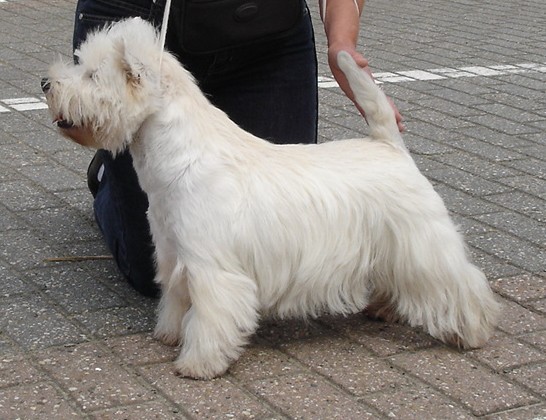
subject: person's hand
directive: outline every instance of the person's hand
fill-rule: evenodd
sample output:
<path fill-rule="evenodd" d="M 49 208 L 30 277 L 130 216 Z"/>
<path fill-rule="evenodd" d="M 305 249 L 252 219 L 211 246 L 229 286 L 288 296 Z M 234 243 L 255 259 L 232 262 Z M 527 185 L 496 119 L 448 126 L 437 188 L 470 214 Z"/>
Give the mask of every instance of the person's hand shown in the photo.
<path fill-rule="evenodd" d="M 345 76 L 342 70 L 338 67 L 337 60 L 338 53 L 343 50 L 348 52 L 354 59 L 358 65 L 362 68 L 373 78 L 373 75 L 368 64 L 368 60 L 359 53 L 351 46 L 330 46 L 328 49 L 328 60 L 331 71 L 335 79 L 340 87 L 346 95 L 355 105 L 363 117 L 366 118 L 364 110 L 356 103 L 353 93 Z M 400 132 L 404 131 L 405 127 L 402 123 L 402 116 L 394 103 L 389 97 L 388 99 L 394 111 L 397 124 Z"/>

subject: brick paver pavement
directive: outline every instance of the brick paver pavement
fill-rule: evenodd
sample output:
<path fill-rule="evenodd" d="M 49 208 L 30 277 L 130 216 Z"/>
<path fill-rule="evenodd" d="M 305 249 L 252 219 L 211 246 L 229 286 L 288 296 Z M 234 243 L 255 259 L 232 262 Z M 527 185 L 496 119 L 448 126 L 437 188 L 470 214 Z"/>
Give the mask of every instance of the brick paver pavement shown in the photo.
<path fill-rule="evenodd" d="M 0 419 L 270 418 L 343 419 L 389 418 L 468 418 L 523 419 L 546 418 L 546 4 L 543 0 L 503 1 L 499 0 L 369 1 L 364 14 L 361 44 L 386 92 L 395 100 L 407 121 L 406 141 L 419 167 L 434 183 L 465 234 L 476 263 L 483 268 L 503 304 L 502 318 L 493 340 L 483 349 L 461 352 L 447 348 L 414 328 L 371 321 L 359 314 L 348 318 L 323 318 L 307 324 L 294 321 L 264 323 L 249 349 L 224 377 L 206 382 L 174 377 L 171 363 L 177 351 L 160 344 L 151 338 L 156 301 L 138 296 L 120 278 L 111 260 L 51 262 L 48 258 L 108 254 L 93 220 L 84 174 L 92 153 L 60 138 L 52 126 L 38 85 L 49 64 L 60 55 L 69 61 L 75 0 L 3 0 L 0 9 Z M 325 41 L 313 2 L 320 64 L 320 136 L 324 141 L 361 135 L 367 130 L 360 116 L 333 84 L 326 66 Z"/>

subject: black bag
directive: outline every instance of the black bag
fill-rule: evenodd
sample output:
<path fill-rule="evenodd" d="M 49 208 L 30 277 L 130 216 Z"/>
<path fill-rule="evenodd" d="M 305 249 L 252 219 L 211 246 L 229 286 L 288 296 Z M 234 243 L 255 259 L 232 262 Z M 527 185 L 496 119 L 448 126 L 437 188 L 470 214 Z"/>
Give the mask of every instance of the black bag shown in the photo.
<path fill-rule="evenodd" d="M 281 38 L 289 35 L 301 20 L 304 6 L 302 0 L 181 0 L 180 5 L 179 26 L 181 33 L 179 37 L 182 49 L 188 53 L 197 54 L 211 53 L 233 48 Z"/>

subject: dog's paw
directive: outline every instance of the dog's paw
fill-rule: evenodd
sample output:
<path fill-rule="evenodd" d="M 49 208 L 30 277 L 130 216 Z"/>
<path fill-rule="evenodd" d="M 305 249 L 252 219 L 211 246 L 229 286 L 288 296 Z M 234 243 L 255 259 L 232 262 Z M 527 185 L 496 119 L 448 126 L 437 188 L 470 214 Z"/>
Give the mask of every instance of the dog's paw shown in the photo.
<path fill-rule="evenodd" d="M 229 366 L 228 362 L 217 360 L 198 360 L 192 359 L 190 362 L 189 358 L 179 358 L 175 363 L 175 375 L 189 378 L 205 380 L 209 380 L 220 376 L 226 372 Z"/>
<path fill-rule="evenodd" d="M 153 335 L 155 339 L 168 346 L 177 346 L 182 343 L 180 342 L 182 341 L 178 334 L 171 333 L 163 331 L 160 331 L 156 330 Z"/>

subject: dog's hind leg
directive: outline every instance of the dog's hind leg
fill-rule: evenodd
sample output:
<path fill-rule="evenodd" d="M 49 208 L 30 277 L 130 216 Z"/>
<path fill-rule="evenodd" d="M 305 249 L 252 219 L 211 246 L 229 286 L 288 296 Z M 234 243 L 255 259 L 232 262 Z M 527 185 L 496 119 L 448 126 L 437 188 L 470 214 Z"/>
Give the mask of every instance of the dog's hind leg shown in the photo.
<path fill-rule="evenodd" d="M 238 358 L 250 335 L 255 332 L 258 322 L 258 308 L 257 289 L 254 281 L 243 275 L 224 271 L 220 269 L 188 267 L 189 289 L 192 305 L 183 321 L 184 341 L 180 356 L 176 362 L 176 370 L 181 375 L 201 379 L 208 379 L 218 376 L 226 371 L 230 363 Z"/>
<path fill-rule="evenodd" d="M 415 224 L 411 229 L 407 226 L 399 231 L 405 231 L 405 235 L 399 234 L 396 244 L 393 248 L 392 259 L 388 264 L 391 268 L 390 275 L 382 277 L 377 283 L 375 292 L 380 296 L 391 296 L 391 303 L 399 316 L 413 326 L 422 326 L 428 333 L 444 342 L 464 348 L 473 348 L 482 346 L 488 339 L 492 333 L 498 312 L 498 305 L 483 273 L 468 260 L 466 251 L 462 238 L 453 225 L 447 218 L 443 220 L 422 220 L 422 224 Z"/>

